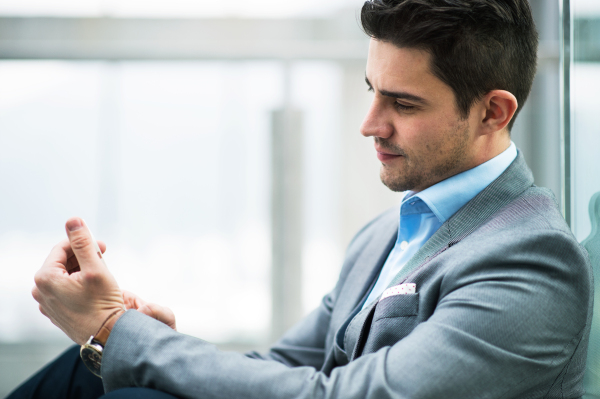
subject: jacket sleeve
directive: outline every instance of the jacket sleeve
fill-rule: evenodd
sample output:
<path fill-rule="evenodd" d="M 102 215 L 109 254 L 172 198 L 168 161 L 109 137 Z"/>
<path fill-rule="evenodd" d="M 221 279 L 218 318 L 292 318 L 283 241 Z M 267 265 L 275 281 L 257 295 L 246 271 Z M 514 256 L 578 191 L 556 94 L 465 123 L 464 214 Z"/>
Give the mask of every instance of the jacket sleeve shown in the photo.
<path fill-rule="evenodd" d="M 128 311 L 116 324 L 106 346 L 102 368 L 103 382 L 107 392 L 123 387 L 140 386 L 161 390 L 182 398 L 254 398 L 258 399 L 359 398 L 446 398 L 453 399 L 476 398 L 522 398 L 525 391 L 528 397 L 544 397 L 552 386 L 563 384 L 562 378 L 577 348 L 585 345 L 591 291 L 589 268 L 583 252 L 571 242 L 554 234 L 524 241 L 517 237 L 510 243 L 517 253 L 507 254 L 505 248 L 487 252 L 455 270 L 440 281 L 440 302 L 430 319 L 418 325 L 408 336 L 392 345 L 360 357 L 326 375 L 310 364 L 291 368 L 292 361 L 276 361 L 250 358 L 240 354 L 220 351 L 205 341 L 177 333 L 155 320 L 134 311 Z"/>

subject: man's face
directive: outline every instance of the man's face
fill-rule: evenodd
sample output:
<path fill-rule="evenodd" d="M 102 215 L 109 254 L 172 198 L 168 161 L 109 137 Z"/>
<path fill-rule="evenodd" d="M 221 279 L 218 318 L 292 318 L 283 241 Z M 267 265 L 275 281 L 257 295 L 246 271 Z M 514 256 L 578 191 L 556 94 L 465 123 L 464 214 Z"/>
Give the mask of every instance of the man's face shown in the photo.
<path fill-rule="evenodd" d="M 380 175 L 382 182 L 393 191 L 402 191 L 409 190 L 420 191 L 442 180 L 475 166 L 474 159 L 474 133 L 470 126 L 476 124 L 472 114 L 468 119 L 462 119 L 457 108 L 454 94 L 451 88 L 430 72 L 430 54 L 424 51 L 408 48 L 399 48 L 392 44 L 372 39 L 370 45 L 366 71 L 367 83 L 374 93 L 374 99 L 361 127 L 361 133 L 366 137 L 373 136 L 378 158 L 382 164 Z"/>

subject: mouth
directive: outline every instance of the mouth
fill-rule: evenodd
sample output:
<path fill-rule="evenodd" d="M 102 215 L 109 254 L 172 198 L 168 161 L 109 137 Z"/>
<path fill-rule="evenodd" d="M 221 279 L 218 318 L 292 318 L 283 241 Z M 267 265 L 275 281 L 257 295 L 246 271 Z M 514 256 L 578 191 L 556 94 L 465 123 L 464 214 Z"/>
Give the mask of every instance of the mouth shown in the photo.
<path fill-rule="evenodd" d="M 402 157 L 402 155 L 389 152 L 388 150 L 385 150 L 376 146 L 375 145 L 375 149 L 377 153 L 377 158 L 382 162 L 390 161 L 398 158 Z"/>

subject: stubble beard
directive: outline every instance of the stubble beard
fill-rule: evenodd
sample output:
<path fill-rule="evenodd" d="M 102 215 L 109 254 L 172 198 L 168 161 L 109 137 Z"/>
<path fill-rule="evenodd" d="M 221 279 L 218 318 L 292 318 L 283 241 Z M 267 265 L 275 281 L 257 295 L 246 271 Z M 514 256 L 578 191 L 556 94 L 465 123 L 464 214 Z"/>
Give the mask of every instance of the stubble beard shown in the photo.
<path fill-rule="evenodd" d="M 380 171 L 380 178 L 383 184 L 391 190 L 395 192 L 401 192 L 409 190 L 424 189 L 458 173 L 462 172 L 461 167 L 464 163 L 466 151 L 468 147 L 469 131 L 468 123 L 460 122 L 451 128 L 446 141 L 447 147 L 451 144 L 448 150 L 449 154 L 445 155 L 440 161 L 432 165 L 425 159 L 421 159 L 413 155 L 409 155 L 401 148 L 380 138 L 376 138 L 377 143 L 383 148 L 391 151 L 396 154 L 401 154 L 404 158 L 397 160 L 404 163 L 402 170 L 394 169 L 388 165 L 382 164 Z"/>

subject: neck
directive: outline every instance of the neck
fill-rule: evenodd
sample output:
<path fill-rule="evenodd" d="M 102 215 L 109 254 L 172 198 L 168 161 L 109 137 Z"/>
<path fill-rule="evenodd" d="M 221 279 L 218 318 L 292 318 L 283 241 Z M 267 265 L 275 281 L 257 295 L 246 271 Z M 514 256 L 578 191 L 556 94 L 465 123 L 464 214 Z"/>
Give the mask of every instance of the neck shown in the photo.
<path fill-rule="evenodd" d="M 511 142 L 509 131 L 502 131 L 492 135 L 487 135 L 480 137 L 476 151 L 476 155 L 473 159 L 473 167 L 477 166 L 497 156 L 503 152 L 509 147 Z"/>

